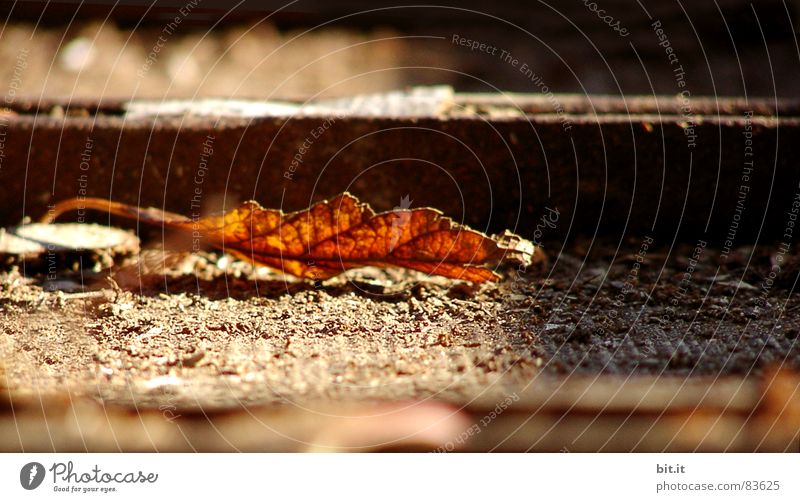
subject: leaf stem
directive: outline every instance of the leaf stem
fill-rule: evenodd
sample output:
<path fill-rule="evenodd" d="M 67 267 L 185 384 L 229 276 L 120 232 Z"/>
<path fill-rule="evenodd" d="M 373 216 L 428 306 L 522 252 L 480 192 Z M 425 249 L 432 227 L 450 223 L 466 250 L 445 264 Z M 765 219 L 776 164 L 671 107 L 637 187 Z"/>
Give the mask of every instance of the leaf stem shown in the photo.
<path fill-rule="evenodd" d="M 82 211 L 87 209 L 105 212 L 121 217 L 135 220 L 154 225 L 183 223 L 189 221 L 187 217 L 155 208 L 144 208 L 100 198 L 72 198 L 58 203 L 50 207 L 46 215 L 41 218 L 41 223 L 51 223 L 64 213 L 71 211 Z"/>

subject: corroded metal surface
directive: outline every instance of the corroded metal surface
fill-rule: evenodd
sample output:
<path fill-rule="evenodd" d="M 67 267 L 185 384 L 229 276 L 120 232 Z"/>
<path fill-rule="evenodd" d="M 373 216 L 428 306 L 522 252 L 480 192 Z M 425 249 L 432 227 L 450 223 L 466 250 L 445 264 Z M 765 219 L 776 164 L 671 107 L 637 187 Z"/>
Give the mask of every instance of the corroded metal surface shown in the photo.
<path fill-rule="evenodd" d="M 796 103 L 734 100 L 694 100 L 688 105 L 693 115 L 683 114 L 678 98 L 628 99 L 563 97 L 564 113 L 544 113 L 549 105 L 544 97 L 456 96 L 455 105 L 446 113 L 413 117 L 371 116 L 297 116 L 221 117 L 197 116 L 125 117 L 121 103 L 76 103 L 70 108 L 19 103 L 16 115 L 7 115 L 0 173 L 0 210 L 4 225 L 17 224 L 23 216 L 39 217 L 50 202 L 80 195 L 97 196 L 184 213 L 228 207 L 244 199 L 256 199 L 265 206 L 296 210 L 347 189 L 381 210 L 391 209 L 407 194 L 416 206 L 431 205 L 472 226 L 490 230 L 512 228 L 524 234 L 532 232 L 549 207 L 559 209 L 563 223 L 543 238 L 554 240 L 578 234 L 649 234 L 671 239 L 676 234 L 689 241 L 703 237 L 721 245 L 729 231 L 740 193 L 746 161 L 753 161 L 747 181 L 746 209 L 737 218 L 737 243 L 782 237 L 786 210 L 792 204 L 800 176 L 793 164 L 800 139 Z"/>

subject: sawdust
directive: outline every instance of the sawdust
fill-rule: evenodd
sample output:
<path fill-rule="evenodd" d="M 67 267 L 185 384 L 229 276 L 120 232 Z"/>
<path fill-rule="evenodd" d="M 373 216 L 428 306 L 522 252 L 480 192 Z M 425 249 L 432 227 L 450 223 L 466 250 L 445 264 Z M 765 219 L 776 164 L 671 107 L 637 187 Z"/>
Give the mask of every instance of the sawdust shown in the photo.
<path fill-rule="evenodd" d="M 699 264 L 677 311 L 666 315 L 681 282 L 685 259 L 670 259 L 665 267 L 654 264 L 662 257 L 651 252 L 637 276 L 631 281 L 632 256 L 611 260 L 610 251 L 599 251 L 584 265 L 580 243 L 543 270 L 506 270 L 503 283 L 477 286 L 400 270 L 361 269 L 324 283 L 293 282 L 215 254 L 200 254 L 178 262 L 164 274 L 152 274 L 113 286 L 100 274 L 64 272 L 55 283 L 63 290 L 50 291 L 52 282 L 41 275 L 24 276 L 14 269 L 0 276 L 0 356 L 6 365 L 7 383 L 18 395 L 63 392 L 138 407 L 172 406 L 183 409 L 227 409 L 253 404 L 297 404 L 350 401 L 390 401 L 433 398 L 464 405 L 477 397 L 508 396 L 530 385 L 541 371 L 550 374 L 591 373 L 678 375 L 751 374 L 773 365 L 800 366 L 797 338 L 800 322 L 792 315 L 780 317 L 800 304 L 780 282 L 772 289 L 764 307 L 757 287 L 726 278 L 737 274 L 735 265 L 719 274 L 712 253 Z M 767 255 L 744 272 L 747 280 L 758 278 L 769 262 Z"/>

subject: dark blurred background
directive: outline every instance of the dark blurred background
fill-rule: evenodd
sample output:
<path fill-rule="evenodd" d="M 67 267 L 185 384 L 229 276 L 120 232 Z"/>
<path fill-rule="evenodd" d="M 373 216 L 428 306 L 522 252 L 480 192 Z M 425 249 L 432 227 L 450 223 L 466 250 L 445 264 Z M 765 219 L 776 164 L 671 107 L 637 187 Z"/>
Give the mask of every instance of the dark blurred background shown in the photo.
<path fill-rule="evenodd" d="M 439 7 L 404 6 L 402 2 L 244 1 L 182 0 L 163 2 L 0 2 L 0 16 L 5 20 L 0 31 L 0 85 L 15 85 L 17 94 L 92 97 L 231 96 L 261 98 L 302 98 L 382 91 L 423 84 L 449 84 L 461 92 L 541 92 L 544 85 L 550 92 L 620 94 L 673 94 L 679 91 L 673 70 L 651 24 L 659 20 L 680 63 L 692 95 L 796 96 L 800 85 L 796 34 L 798 2 L 777 0 L 743 1 L 614 0 L 543 2 L 478 1 L 442 2 Z M 493 55 L 452 43 L 453 34 L 498 48 Z M 24 72 L 14 79 L 15 63 L 21 51 L 28 51 Z M 155 58 L 146 63 L 161 36 L 165 39 Z M 501 59 L 504 50 L 520 62 L 515 66 Z M 540 79 L 535 81 L 519 69 L 524 64 Z"/>

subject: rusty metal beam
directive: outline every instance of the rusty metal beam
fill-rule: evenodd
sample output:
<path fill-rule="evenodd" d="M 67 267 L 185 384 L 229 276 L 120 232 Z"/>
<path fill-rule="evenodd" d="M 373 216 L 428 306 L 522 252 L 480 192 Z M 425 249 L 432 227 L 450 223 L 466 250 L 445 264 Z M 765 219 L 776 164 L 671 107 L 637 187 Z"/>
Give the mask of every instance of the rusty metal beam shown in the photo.
<path fill-rule="evenodd" d="M 558 208 L 563 223 L 542 238 L 553 240 L 598 233 L 613 236 L 645 234 L 663 238 L 704 239 L 721 244 L 730 231 L 743 183 L 748 186 L 735 237 L 736 243 L 782 239 L 800 176 L 795 164 L 800 146 L 800 116 L 797 101 L 726 99 L 697 99 L 684 103 L 673 97 L 612 98 L 599 96 L 457 95 L 447 112 L 432 114 L 351 115 L 197 116 L 191 114 L 127 117 L 123 102 L 85 103 L 20 101 L 0 119 L 3 158 L 0 167 L 0 214 L 4 226 L 40 216 L 51 202 L 80 195 L 102 197 L 189 214 L 196 212 L 198 200 L 204 209 L 218 209 L 252 197 L 266 206 L 297 210 L 347 189 L 379 209 L 391 209 L 408 193 L 416 206 L 430 205 L 467 224 L 492 231 L 507 227 L 530 235 L 546 208 Z"/>

